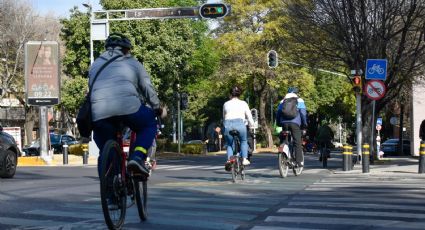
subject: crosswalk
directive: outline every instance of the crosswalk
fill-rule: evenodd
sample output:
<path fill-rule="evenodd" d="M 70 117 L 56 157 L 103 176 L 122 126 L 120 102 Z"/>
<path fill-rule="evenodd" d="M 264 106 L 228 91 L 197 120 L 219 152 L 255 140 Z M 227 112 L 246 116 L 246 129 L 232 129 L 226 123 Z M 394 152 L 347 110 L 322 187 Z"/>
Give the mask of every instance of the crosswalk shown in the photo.
<path fill-rule="evenodd" d="M 425 229 L 425 180 L 423 176 L 411 174 L 406 175 L 400 174 L 355 175 L 354 174 L 333 174 L 311 185 L 291 198 L 285 206 L 278 209 L 275 213 L 264 218 L 262 223 L 255 226 L 251 230 L 265 230 L 298 229 L 302 230 L 315 229 Z"/>
<path fill-rule="evenodd" d="M 156 169 L 168 171 L 172 175 L 175 171 L 189 168 L 195 170 L 220 170 L 219 174 L 212 173 L 204 177 L 207 181 L 178 181 L 172 180 L 168 182 L 154 183 L 149 185 L 148 211 L 149 215 L 147 222 L 141 222 L 138 217 L 137 210 L 134 206 L 128 209 L 126 217 L 124 229 L 156 229 L 173 230 L 177 229 L 194 230 L 234 230 L 245 226 L 273 207 L 286 200 L 294 192 L 303 190 L 307 183 L 311 183 L 317 179 L 289 177 L 284 184 L 277 171 L 271 176 L 266 173 L 255 173 L 251 170 L 243 183 L 233 184 L 230 179 L 230 174 L 224 172 L 223 166 L 209 165 L 188 165 L 162 164 Z M 18 216 L 0 216 L 0 226 L 9 226 L 3 229 L 39 230 L 44 229 L 54 230 L 93 229 L 106 229 L 98 194 L 91 193 L 83 202 L 69 203 L 71 202 L 62 203 L 53 208 L 47 208 L 38 207 L 28 211 L 24 211 Z M 217 175 L 214 179 L 211 175 Z"/>

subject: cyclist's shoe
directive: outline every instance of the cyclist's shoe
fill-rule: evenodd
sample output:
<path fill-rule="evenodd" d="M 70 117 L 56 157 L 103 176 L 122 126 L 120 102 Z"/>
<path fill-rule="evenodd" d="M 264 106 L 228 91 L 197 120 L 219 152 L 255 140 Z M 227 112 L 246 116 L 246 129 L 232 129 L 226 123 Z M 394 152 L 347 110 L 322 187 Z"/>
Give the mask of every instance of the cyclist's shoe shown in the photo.
<path fill-rule="evenodd" d="M 299 162 L 298 164 L 297 162 L 297 167 L 304 167 L 304 162 Z"/>
<path fill-rule="evenodd" d="M 243 159 L 242 164 L 246 166 L 250 164 L 250 161 L 248 159 L 244 158 Z"/>
<path fill-rule="evenodd" d="M 139 156 L 133 156 L 135 157 L 131 157 L 130 161 L 128 163 L 127 167 L 130 172 L 133 172 L 134 175 L 150 176 L 150 170 L 146 165 L 144 160 Z"/>
<path fill-rule="evenodd" d="M 225 171 L 231 171 L 232 164 L 230 160 L 228 160 L 227 162 L 226 160 L 225 167 Z"/>

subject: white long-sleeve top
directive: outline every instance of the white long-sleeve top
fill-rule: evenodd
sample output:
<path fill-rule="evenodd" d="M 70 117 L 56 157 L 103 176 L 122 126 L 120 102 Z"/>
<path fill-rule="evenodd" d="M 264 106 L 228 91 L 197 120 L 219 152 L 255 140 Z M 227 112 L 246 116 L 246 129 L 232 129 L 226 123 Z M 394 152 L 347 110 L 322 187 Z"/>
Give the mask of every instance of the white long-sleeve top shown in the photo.
<path fill-rule="evenodd" d="M 246 102 L 235 97 L 224 103 L 223 108 L 223 116 L 224 120 L 238 119 L 242 119 L 245 123 L 248 121 L 249 126 L 252 127 L 254 126 L 254 123 L 251 112 L 247 103 Z"/>

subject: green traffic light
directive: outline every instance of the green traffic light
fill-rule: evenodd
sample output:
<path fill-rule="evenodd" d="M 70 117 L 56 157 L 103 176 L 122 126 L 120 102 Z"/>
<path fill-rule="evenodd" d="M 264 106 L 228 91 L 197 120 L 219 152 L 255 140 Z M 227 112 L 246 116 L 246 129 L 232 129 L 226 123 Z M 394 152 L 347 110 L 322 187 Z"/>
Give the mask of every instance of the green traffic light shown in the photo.
<path fill-rule="evenodd" d="M 217 7 L 217 13 L 221 13 L 219 14 L 223 13 L 223 8 L 221 7 Z"/>

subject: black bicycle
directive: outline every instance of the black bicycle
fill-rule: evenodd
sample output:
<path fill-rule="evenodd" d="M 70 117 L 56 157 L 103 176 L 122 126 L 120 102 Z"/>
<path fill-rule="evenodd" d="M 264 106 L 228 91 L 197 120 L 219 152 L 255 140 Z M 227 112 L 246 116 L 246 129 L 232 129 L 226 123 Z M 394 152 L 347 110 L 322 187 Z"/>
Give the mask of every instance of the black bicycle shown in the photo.
<path fill-rule="evenodd" d="M 243 159 L 241 155 L 241 148 L 239 136 L 239 132 L 236 130 L 232 130 L 228 133 L 233 137 L 233 145 L 232 143 L 233 151 L 233 155 L 230 159 L 231 166 L 232 180 L 235 184 L 237 182 L 237 178 L 240 177 L 241 181 L 245 179 L 245 175 L 244 166 L 242 163 Z"/>
<path fill-rule="evenodd" d="M 282 142 L 278 148 L 278 156 L 279 172 L 282 178 L 288 177 L 287 176 L 289 168 L 290 169 L 292 169 L 295 176 L 296 176 L 301 174 L 303 170 L 303 166 L 298 166 L 296 161 L 295 158 L 295 150 L 292 136 L 290 131 L 281 131 L 280 135 L 283 137 L 284 141 Z"/>
<path fill-rule="evenodd" d="M 135 175 L 127 170 L 128 155 L 123 149 L 122 137 L 121 132 L 117 132 L 117 140 L 108 140 L 103 148 L 102 153 L 100 183 L 101 203 L 105 221 L 109 229 L 120 229 L 124 223 L 126 213 L 126 209 L 136 204 L 139 216 L 139 218 L 144 222 L 147 218 L 147 183 L 148 177 L 144 175 Z M 132 135 L 130 147 L 136 137 Z M 129 197 L 132 202 L 127 203 L 127 197 Z"/>

